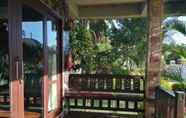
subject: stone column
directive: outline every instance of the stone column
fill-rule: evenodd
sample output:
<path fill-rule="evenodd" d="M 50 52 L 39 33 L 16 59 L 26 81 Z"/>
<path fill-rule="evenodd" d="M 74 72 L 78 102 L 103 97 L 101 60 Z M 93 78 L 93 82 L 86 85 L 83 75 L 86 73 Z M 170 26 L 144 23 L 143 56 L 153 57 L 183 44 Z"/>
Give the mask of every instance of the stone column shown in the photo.
<path fill-rule="evenodd" d="M 161 35 L 161 22 L 163 14 L 163 0 L 147 0 L 148 10 L 148 20 L 149 24 L 148 43 L 148 49 L 146 73 L 145 96 L 145 118 L 155 118 L 155 98 L 156 88 L 159 86 L 160 82 L 159 83 L 160 78 L 160 74 L 161 56 L 161 44 L 162 40 Z"/>

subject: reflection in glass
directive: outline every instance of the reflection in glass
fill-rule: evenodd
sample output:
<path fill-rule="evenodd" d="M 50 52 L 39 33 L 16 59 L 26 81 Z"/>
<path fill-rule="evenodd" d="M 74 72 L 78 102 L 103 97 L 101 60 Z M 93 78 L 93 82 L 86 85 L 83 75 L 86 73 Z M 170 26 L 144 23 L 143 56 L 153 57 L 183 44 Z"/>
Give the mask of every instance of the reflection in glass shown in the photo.
<path fill-rule="evenodd" d="M 68 31 L 63 31 L 63 50 L 65 55 L 68 53 L 69 49 L 69 42 L 70 38 L 69 40 L 70 34 L 70 32 Z"/>
<path fill-rule="evenodd" d="M 48 45 L 48 78 L 52 81 L 56 80 L 57 78 L 57 34 L 56 27 L 55 23 L 49 20 L 48 22 L 47 20 L 47 30 L 48 42 L 47 47 Z M 49 111 L 51 111 L 55 109 L 57 105 L 57 85 L 58 84 L 54 83 L 49 86 L 49 98 L 48 107 Z"/>
<path fill-rule="evenodd" d="M 0 2 L 0 34 L 0 66 L 0 111 L 3 110 L 9 110 L 10 107 L 9 106 L 10 101 L 9 96 L 9 50 L 8 27 L 8 12 L 7 8 L 8 2 L 7 0 L 3 0 L 1 1 Z M 1 114 L 0 112 L 0 116 L 1 118 Z"/>
<path fill-rule="evenodd" d="M 41 90 L 42 86 L 43 68 L 43 23 L 42 16 L 38 13 L 32 9 L 28 7 L 24 7 L 23 10 L 22 32 L 23 55 L 24 69 L 24 85 L 25 105 L 25 110 L 39 110 L 41 107 Z"/>

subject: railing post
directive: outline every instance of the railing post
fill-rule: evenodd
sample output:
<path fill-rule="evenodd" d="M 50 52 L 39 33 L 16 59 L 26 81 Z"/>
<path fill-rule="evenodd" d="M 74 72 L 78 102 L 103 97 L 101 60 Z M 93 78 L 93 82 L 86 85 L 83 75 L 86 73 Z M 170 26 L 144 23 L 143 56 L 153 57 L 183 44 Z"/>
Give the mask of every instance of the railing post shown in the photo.
<path fill-rule="evenodd" d="M 176 104 L 175 109 L 176 107 L 175 112 L 175 118 L 184 118 L 184 114 L 185 102 L 185 93 L 183 92 L 177 91 L 175 92 L 176 96 L 176 102 L 175 106 Z"/>

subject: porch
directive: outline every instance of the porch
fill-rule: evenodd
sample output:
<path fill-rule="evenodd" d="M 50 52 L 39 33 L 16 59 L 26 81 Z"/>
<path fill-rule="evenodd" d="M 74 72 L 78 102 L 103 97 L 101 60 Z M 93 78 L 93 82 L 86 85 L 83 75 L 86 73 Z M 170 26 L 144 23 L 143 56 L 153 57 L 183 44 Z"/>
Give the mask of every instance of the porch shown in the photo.
<path fill-rule="evenodd" d="M 145 75 L 139 77 L 127 75 L 98 75 L 70 75 L 69 80 L 69 85 L 70 89 L 66 93 L 67 113 L 67 117 L 73 117 L 77 116 L 84 117 L 96 117 L 100 118 L 103 117 L 107 118 L 112 117 L 121 117 L 125 118 L 129 117 L 140 118 L 142 117 L 149 118 L 153 117 L 158 118 L 169 118 L 184 117 L 184 112 L 185 96 L 183 92 L 171 92 L 164 89 L 160 87 L 161 52 L 161 45 L 162 41 L 161 36 L 162 29 L 161 28 L 161 24 L 164 16 L 174 15 L 185 14 L 185 10 L 180 9 L 185 2 L 181 1 L 167 0 L 163 1 L 163 0 L 156 1 L 150 0 L 145 1 L 143 0 L 134 0 L 112 1 L 108 0 L 98 1 L 92 1 L 80 0 L 78 1 L 70 0 L 65 2 L 66 4 L 66 8 L 64 12 L 67 17 L 66 21 L 69 29 L 66 30 L 70 32 L 73 26 L 72 23 L 73 19 L 77 18 L 84 19 L 107 19 L 120 18 L 118 19 L 129 17 L 129 18 L 144 17 L 148 17 L 148 41 L 147 45 L 146 45 L 148 49 L 147 53 L 146 68 Z M 178 102 L 179 99 L 183 102 Z M 74 82 L 70 81 L 74 79 Z"/>
<path fill-rule="evenodd" d="M 186 9 L 180 9 L 186 5 L 185 0 L 146 0 L 60 0 L 26 0 L 4 0 L 0 6 L 0 19 L 3 23 L 0 34 L 3 38 L 1 46 L 4 58 L 1 60 L 5 69 L 1 71 L 6 73 L 1 77 L 7 81 L 0 86 L 0 117 L 5 118 L 53 118 L 57 117 L 72 118 L 184 118 L 185 96 L 184 92 L 169 92 L 160 87 L 161 49 L 161 24 L 164 11 L 164 4 L 169 10 L 164 14 L 175 14 L 186 13 Z M 93 74 L 70 74 L 66 79 L 64 75 L 64 63 L 63 31 L 65 30 L 70 31 L 73 26 L 72 20 L 80 18 L 80 19 L 86 19 L 125 18 L 128 17 L 148 17 L 148 42 L 146 46 L 148 48 L 145 75 L 140 76 L 132 75 Z M 172 6 L 176 6 L 174 10 Z"/>
<path fill-rule="evenodd" d="M 115 75 L 95 74 L 97 75 L 89 74 L 80 75 L 78 74 L 72 74 L 69 78 L 69 90 L 66 91 L 65 99 L 66 113 L 65 117 L 70 118 L 80 117 L 85 118 L 113 118 L 145 118 L 145 81 L 143 76 L 135 76 Z M 160 117 L 165 118 L 179 118 L 183 117 L 184 107 L 184 94 L 181 92 L 171 93 L 162 88 L 156 88 L 156 96 L 155 105 L 156 113 L 155 117 L 160 118 Z"/>

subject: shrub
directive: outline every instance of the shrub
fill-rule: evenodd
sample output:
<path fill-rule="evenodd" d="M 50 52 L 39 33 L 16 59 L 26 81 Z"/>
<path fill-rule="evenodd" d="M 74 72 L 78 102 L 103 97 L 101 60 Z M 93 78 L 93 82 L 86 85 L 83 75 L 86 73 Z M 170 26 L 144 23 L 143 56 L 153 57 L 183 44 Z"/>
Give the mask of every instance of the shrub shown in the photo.
<path fill-rule="evenodd" d="M 172 84 L 170 84 L 170 82 L 166 80 L 162 79 L 160 81 L 160 85 L 164 88 L 168 90 L 172 90 Z"/>
<path fill-rule="evenodd" d="M 186 91 L 186 83 L 182 82 L 183 83 L 177 83 L 172 86 L 172 89 L 176 91 Z"/>

